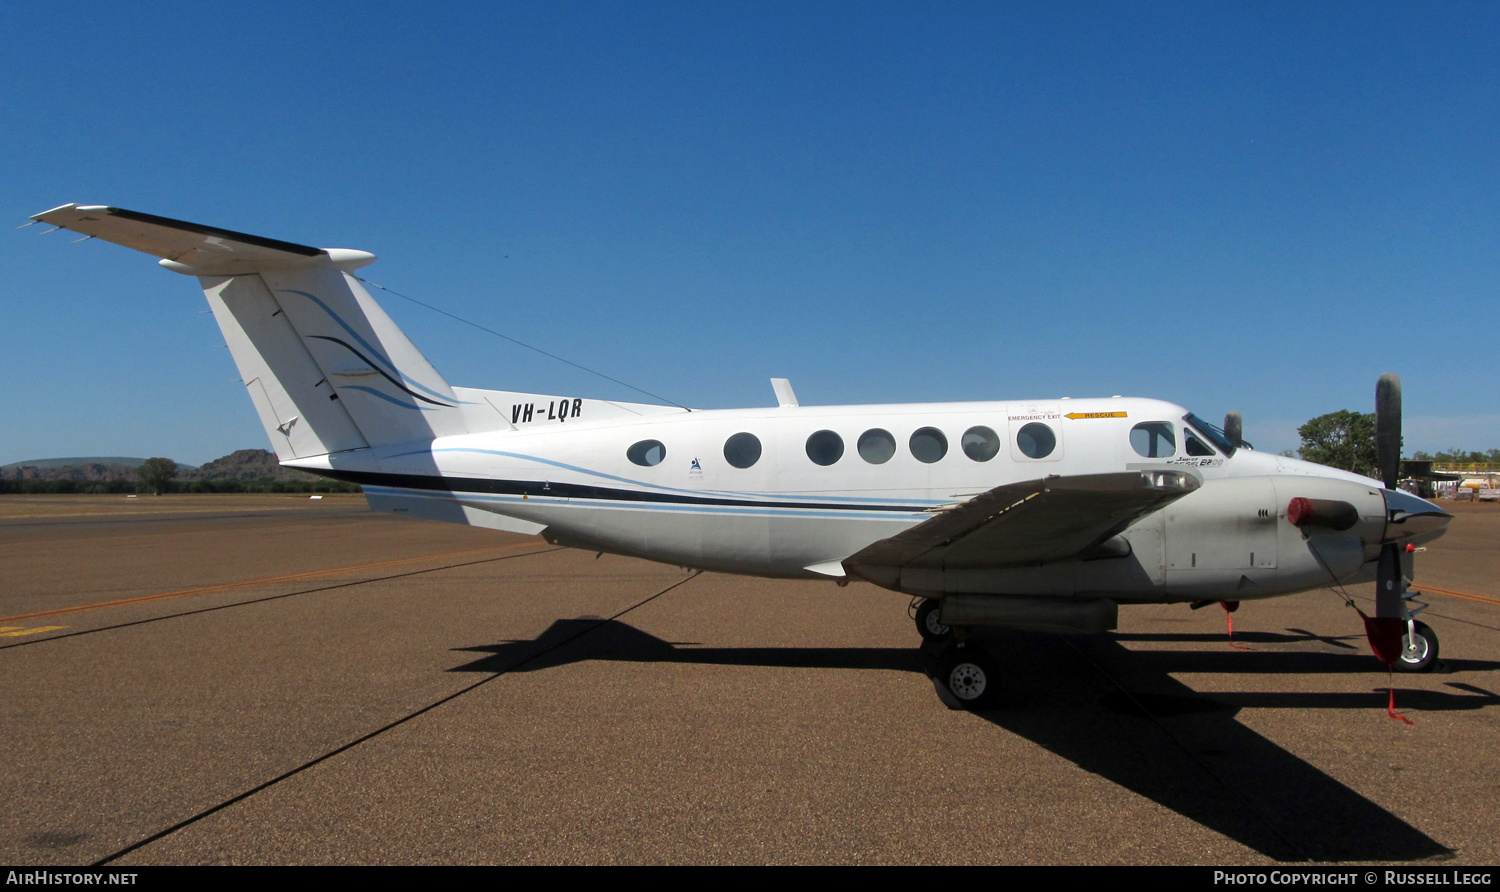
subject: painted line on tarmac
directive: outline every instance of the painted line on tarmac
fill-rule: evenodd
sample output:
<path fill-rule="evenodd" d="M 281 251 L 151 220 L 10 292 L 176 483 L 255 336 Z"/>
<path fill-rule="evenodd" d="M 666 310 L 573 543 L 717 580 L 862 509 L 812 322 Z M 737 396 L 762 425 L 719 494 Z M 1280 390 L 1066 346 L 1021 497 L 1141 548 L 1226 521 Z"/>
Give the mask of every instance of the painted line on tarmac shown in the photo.
<path fill-rule="evenodd" d="M 0 524 L 17 521 L 60 519 L 93 518 L 97 517 L 127 519 L 147 517 L 165 519 L 188 519 L 208 515 L 221 515 L 227 517 L 242 517 L 274 512 L 293 512 L 302 508 L 304 503 L 290 502 L 282 505 L 242 506 L 227 507 L 175 506 L 159 509 L 149 509 L 123 506 L 116 510 L 84 510 L 40 511 L 29 513 L 0 513 Z M 346 507 L 335 502 L 326 507 L 342 508 Z"/>
<path fill-rule="evenodd" d="M 1471 619 L 1458 617 L 1433 610 L 1427 617 L 1440 617 L 1448 621 L 1460 623 L 1470 626 L 1500 632 L 1500 627 Z M 1486 597 L 1421 586 L 1414 588 L 1423 595 L 1429 592 L 1451 595 L 1487 603 L 1500 603 Z M 1324 591 L 1329 591 L 1352 605 L 1352 601 L 1357 599 L 1368 604 L 1375 604 L 1375 599 L 1373 595 L 1354 595 L 1350 593 L 1325 587 Z"/>
<path fill-rule="evenodd" d="M 0 651 L 38 644 L 55 642 L 76 637 L 239 607 L 254 605 L 287 598 L 354 587 L 371 583 L 393 580 L 447 570 L 550 553 L 566 549 L 560 546 L 515 554 L 505 554 L 386 575 L 334 583 L 314 588 L 265 596 L 244 601 L 217 605 L 65 633 L 0 646 Z"/>
<path fill-rule="evenodd" d="M 1500 605 L 1500 599 L 1467 593 L 1449 590 L 1423 585 L 1416 585 L 1415 588 L 1424 593 L 1431 592 L 1489 604 Z"/>
<path fill-rule="evenodd" d="M 465 686 L 391 722 L 173 825 L 106 856 L 89 866 L 104 866 L 251 797 L 344 752 L 400 726 L 503 676 L 515 669 L 569 644 L 575 640 L 659 598 L 702 575 L 704 571 L 695 571 L 686 577 L 667 586 L 607 618 L 599 619 L 591 625 L 486 677 Z"/>
<path fill-rule="evenodd" d="M 61 629 L 68 627 L 59 625 L 57 626 L 45 626 L 30 628 L 26 628 L 18 626 L 0 626 L 0 637 L 18 637 Z"/>
<path fill-rule="evenodd" d="M 187 596 L 348 572 L 356 572 L 429 560 L 436 560 L 493 551 L 513 551 L 521 548 L 534 547 L 536 543 L 527 542 L 500 547 L 495 546 L 359 565 L 328 569 L 197 588 L 57 609 L 1 618 L 0 623 L 9 623 L 74 612 L 121 606 L 163 599 Z"/>

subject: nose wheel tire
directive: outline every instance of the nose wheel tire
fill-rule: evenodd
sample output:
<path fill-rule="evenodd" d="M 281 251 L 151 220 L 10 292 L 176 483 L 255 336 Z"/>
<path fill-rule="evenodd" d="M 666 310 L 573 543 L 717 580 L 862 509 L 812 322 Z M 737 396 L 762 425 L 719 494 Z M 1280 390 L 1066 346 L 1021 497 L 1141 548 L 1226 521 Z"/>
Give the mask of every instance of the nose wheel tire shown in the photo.
<path fill-rule="evenodd" d="M 1438 638 L 1430 627 L 1424 623 L 1419 621 L 1414 623 L 1411 633 L 1403 635 L 1401 654 L 1393 666 L 1397 671 L 1417 673 L 1430 671 L 1436 664 L 1439 648 Z"/>
<path fill-rule="evenodd" d="M 983 650 L 973 646 L 950 648 L 938 662 L 936 681 L 945 687 L 962 709 L 971 710 L 982 709 L 993 703 L 998 693 L 999 674 L 995 663 Z"/>
<path fill-rule="evenodd" d="M 925 599 L 916 609 L 915 620 L 918 632 L 925 641 L 943 641 L 951 639 L 953 635 L 952 627 L 942 623 L 939 618 L 940 602 L 934 599 Z"/>

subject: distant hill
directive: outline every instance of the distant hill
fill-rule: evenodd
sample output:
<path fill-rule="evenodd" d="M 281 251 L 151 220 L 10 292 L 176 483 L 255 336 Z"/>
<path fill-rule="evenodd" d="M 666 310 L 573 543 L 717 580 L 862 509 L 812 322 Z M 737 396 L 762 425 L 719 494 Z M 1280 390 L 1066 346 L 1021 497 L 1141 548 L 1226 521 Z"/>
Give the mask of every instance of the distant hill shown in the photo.
<path fill-rule="evenodd" d="M 145 462 L 145 458 L 123 457 L 74 457 L 70 458 L 37 459 L 21 461 L 0 465 L 0 469 L 10 469 L 20 467 L 33 467 L 46 469 L 77 466 L 96 465 L 125 467 L 135 469 Z M 192 467 L 180 464 L 179 467 Z"/>
<path fill-rule="evenodd" d="M 244 449 L 214 460 L 194 469 L 189 470 L 181 468 L 178 479 L 186 481 L 201 480 L 255 480 L 268 479 L 290 481 L 314 481 L 320 479 L 316 475 L 280 466 L 273 454 L 267 450 Z"/>
<path fill-rule="evenodd" d="M 84 482 L 135 481 L 137 468 L 145 459 L 87 458 L 72 458 L 19 462 L 4 466 L 0 470 L 0 476 L 14 480 L 68 480 Z M 131 465 L 121 464 L 115 462 L 135 462 Z"/>
<path fill-rule="evenodd" d="M 135 471 L 146 459 L 126 457 L 77 457 L 67 458 L 28 460 L 0 466 L 0 471 L 6 479 L 25 480 L 70 480 L 84 482 L 135 481 Z M 195 466 L 178 463 L 178 481 L 189 482 L 200 480 L 219 481 L 230 480 L 254 481 L 268 479 L 280 481 L 314 481 L 320 479 L 314 475 L 280 466 L 272 453 L 266 450 L 247 449 L 237 451 L 201 466 Z"/>
<path fill-rule="evenodd" d="M 269 450 L 240 450 L 199 467 L 180 465 L 178 473 L 166 489 L 174 493 L 223 493 L 246 492 L 268 493 L 359 492 L 356 485 L 326 479 L 302 471 L 281 467 Z M 0 468 L 0 494 L 93 494 L 98 495 L 131 493 L 140 488 L 136 473 L 143 459 L 107 457 L 55 459 L 20 462 Z"/>

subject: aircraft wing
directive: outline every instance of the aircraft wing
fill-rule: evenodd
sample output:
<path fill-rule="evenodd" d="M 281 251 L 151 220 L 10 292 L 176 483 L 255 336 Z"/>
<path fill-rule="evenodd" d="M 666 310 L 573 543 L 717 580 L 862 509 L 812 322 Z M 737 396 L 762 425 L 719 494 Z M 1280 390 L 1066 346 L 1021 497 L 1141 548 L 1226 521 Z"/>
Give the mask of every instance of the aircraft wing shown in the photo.
<path fill-rule="evenodd" d="M 1155 470 L 1049 478 L 1004 485 L 942 510 L 936 516 L 897 535 L 871 544 L 842 562 L 851 574 L 884 584 L 904 567 L 994 567 L 1041 563 L 1076 557 L 1124 530 L 1136 520 L 1197 489 L 1200 481 L 1184 472 Z"/>
<path fill-rule="evenodd" d="M 106 206 L 84 206 L 69 204 L 35 215 L 33 220 L 101 239 L 190 267 L 211 269 L 228 273 L 254 271 L 255 265 L 305 262 L 325 254 L 322 249 Z"/>

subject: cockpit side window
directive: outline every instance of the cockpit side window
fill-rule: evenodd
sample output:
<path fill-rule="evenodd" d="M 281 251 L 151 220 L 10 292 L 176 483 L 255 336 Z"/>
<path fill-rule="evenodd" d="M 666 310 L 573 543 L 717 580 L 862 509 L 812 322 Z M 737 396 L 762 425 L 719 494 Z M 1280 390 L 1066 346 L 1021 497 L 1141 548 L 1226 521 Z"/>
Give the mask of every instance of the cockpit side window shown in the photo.
<path fill-rule="evenodd" d="M 1206 445 L 1190 430 L 1185 431 L 1185 441 L 1186 451 L 1189 456 L 1198 456 L 1205 457 L 1217 455 L 1214 451 Z"/>
<path fill-rule="evenodd" d="M 1153 421 L 1140 423 L 1133 427 L 1130 434 L 1131 446 L 1137 454 L 1149 458 L 1169 458 L 1175 454 L 1176 444 L 1174 428 L 1170 422 Z"/>

